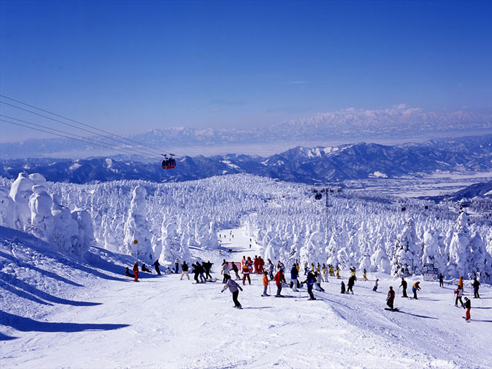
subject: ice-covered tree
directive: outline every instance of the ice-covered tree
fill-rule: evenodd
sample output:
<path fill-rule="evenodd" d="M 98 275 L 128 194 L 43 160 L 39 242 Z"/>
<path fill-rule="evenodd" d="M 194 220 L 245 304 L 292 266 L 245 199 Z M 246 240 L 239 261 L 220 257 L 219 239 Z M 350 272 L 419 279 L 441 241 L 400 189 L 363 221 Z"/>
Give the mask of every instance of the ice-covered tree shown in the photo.
<path fill-rule="evenodd" d="M 446 267 L 446 274 L 451 277 L 456 277 L 465 276 L 469 269 L 469 265 L 471 262 L 472 257 L 471 252 L 471 235 L 468 226 L 468 215 L 463 211 L 459 216 L 455 225 L 453 235 L 449 247 L 449 261 Z"/>
<path fill-rule="evenodd" d="M 421 266 L 419 254 L 419 250 L 421 247 L 416 236 L 414 224 L 412 220 L 408 219 L 405 227 L 402 232 L 398 235 L 395 247 L 395 251 L 392 262 L 392 273 L 399 276 L 408 274 L 411 275 L 420 272 Z"/>
<path fill-rule="evenodd" d="M 14 213 L 14 227 L 19 230 L 24 231 L 30 227 L 31 215 L 31 211 L 29 207 L 29 199 L 32 193 L 33 182 L 26 173 L 19 173 L 18 177 L 12 184 L 10 191 L 10 197 L 13 199 L 15 212 Z"/>

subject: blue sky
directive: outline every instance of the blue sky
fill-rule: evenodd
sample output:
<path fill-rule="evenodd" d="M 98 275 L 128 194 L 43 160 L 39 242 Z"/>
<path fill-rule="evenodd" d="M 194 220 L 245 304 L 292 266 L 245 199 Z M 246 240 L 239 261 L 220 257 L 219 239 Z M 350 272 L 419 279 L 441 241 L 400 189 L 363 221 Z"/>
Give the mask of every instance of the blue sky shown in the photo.
<path fill-rule="evenodd" d="M 171 126 L 207 127 L 257 127 L 352 107 L 359 109 L 384 109 L 400 103 L 430 111 L 492 110 L 492 26 L 492 1 L 145 1 L 50 1 L 0 0 L 0 94 L 112 131 L 132 133 Z M 0 123 L 1 141 L 10 141 L 40 134 Z M 0 104 L 0 114 L 19 114 Z"/>

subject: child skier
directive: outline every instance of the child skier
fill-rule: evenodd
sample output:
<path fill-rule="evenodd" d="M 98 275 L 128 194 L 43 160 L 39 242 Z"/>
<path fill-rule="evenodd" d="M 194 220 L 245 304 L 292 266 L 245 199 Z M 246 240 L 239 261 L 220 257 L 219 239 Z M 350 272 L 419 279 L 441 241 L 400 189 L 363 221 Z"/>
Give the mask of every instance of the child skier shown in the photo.
<path fill-rule="evenodd" d="M 232 294 L 232 298 L 235 305 L 234 307 L 237 308 L 241 309 L 242 307 L 238 299 L 239 290 L 243 291 L 243 289 L 229 276 L 231 275 L 225 275 L 226 283 L 221 291 L 222 294 L 228 287 Z"/>
<path fill-rule="evenodd" d="M 345 284 L 342 280 L 341 282 L 341 294 L 345 294 L 346 290 Z"/>

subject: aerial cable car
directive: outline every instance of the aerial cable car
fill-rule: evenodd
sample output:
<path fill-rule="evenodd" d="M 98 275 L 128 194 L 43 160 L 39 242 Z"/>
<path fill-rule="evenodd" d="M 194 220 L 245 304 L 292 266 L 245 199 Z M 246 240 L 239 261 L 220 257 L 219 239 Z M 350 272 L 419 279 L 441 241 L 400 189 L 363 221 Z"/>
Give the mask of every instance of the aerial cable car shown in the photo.
<path fill-rule="evenodd" d="M 162 168 L 165 170 L 170 169 L 174 169 L 176 166 L 176 160 L 173 158 L 174 154 L 169 154 L 169 156 L 168 158 L 168 154 L 164 154 L 163 153 L 164 159 L 162 162 Z"/>

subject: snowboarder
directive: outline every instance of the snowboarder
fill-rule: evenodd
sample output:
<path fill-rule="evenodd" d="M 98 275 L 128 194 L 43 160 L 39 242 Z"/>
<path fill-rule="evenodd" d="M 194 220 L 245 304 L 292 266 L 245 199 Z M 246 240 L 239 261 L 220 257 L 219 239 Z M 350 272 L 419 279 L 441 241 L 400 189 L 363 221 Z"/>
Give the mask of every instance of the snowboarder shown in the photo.
<path fill-rule="evenodd" d="M 479 289 L 480 283 L 477 278 L 478 277 L 475 277 L 473 282 L 472 285 L 474 292 L 474 298 L 480 298 L 479 293 Z"/>
<path fill-rule="evenodd" d="M 277 292 L 275 296 L 276 297 L 283 297 L 281 294 L 282 286 L 282 282 L 284 279 L 283 273 L 283 269 L 281 267 L 276 274 L 274 278 L 275 279 L 275 283 L 277 287 Z"/>
<path fill-rule="evenodd" d="M 159 263 L 158 259 L 151 265 L 153 265 L 155 269 L 157 274 L 160 275 L 161 275 L 160 268 L 159 270 L 160 263 Z"/>
<path fill-rule="evenodd" d="M 355 283 L 356 277 L 354 273 L 349 279 L 348 282 L 347 295 L 350 291 L 353 295 L 354 294 L 353 289 L 353 287 Z"/>
<path fill-rule="evenodd" d="M 232 294 L 232 298 L 235 305 L 234 307 L 239 308 L 241 309 L 242 307 L 239 301 L 238 300 L 239 290 L 243 291 L 241 287 L 227 274 L 226 276 L 225 274 L 226 283 L 221 291 L 222 294 L 228 287 Z"/>
<path fill-rule="evenodd" d="M 135 276 L 134 279 L 135 282 L 138 282 L 138 272 L 139 274 L 138 266 L 138 262 L 137 260 L 134 264 L 133 268 L 134 276 Z"/>
<path fill-rule="evenodd" d="M 458 304 L 458 300 L 460 303 L 462 308 L 463 306 L 464 308 L 464 304 L 462 300 L 463 292 L 463 291 L 459 286 L 454 292 L 455 296 L 456 294 L 455 305 L 457 308 Z"/>
<path fill-rule="evenodd" d="M 183 261 L 182 268 L 182 272 L 180 280 L 182 280 L 185 275 L 187 276 L 188 280 L 190 280 L 189 271 L 188 273 L 189 268 L 186 262 L 187 261 Z"/>
<path fill-rule="evenodd" d="M 264 297 L 269 295 L 267 292 L 268 286 L 269 288 L 269 284 L 268 273 L 264 271 L 262 279 L 262 283 L 264 287 L 264 290 L 262 296 Z"/>
<path fill-rule="evenodd" d="M 223 283 L 226 283 L 228 279 L 228 276 L 230 279 L 230 271 L 228 263 L 224 258 L 222 265 L 222 273 L 224 277 L 223 278 Z M 234 266 L 234 263 L 233 264 Z"/>
<path fill-rule="evenodd" d="M 439 284 L 441 288 L 444 287 L 444 277 L 442 273 L 440 273 L 439 278 Z"/>
<path fill-rule="evenodd" d="M 401 282 L 400 287 L 402 287 L 402 297 L 408 297 L 407 294 L 407 284 L 406 280 L 402 277 L 402 278 Z"/>
<path fill-rule="evenodd" d="M 376 278 L 375 283 L 373 289 L 374 292 L 377 292 L 379 279 Z"/>
<path fill-rule="evenodd" d="M 147 268 L 147 267 L 144 262 L 141 267 L 142 272 L 146 272 L 151 273 L 151 270 Z"/>
<path fill-rule="evenodd" d="M 298 272 L 297 265 L 295 262 L 291 270 L 291 280 L 290 284 L 293 291 L 295 292 L 299 291 L 297 290 L 298 278 Z"/>
<path fill-rule="evenodd" d="M 345 284 L 342 280 L 341 283 L 341 294 L 345 294 L 346 293 L 346 289 Z"/>
<path fill-rule="evenodd" d="M 390 286 L 389 289 L 387 297 L 387 303 L 388 307 L 392 310 L 394 310 L 394 305 L 395 293 L 392 286 Z"/>
<path fill-rule="evenodd" d="M 413 295 L 414 299 L 418 299 L 417 295 L 417 291 L 421 290 L 420 286 L 420 282 L 418 281 L 416 282 L 415 282 L 412 288 Z"/>
<path fill-rule="evenodd" d="M 313 272 L 310 269 L 307 274 L 307 278 L 306 279 L 303 283 L 306 283 L 307 285 L 307 291 L 310 297 L 309 300 L 316 300 L 312 291 L 313 289 L 314 284 L 316 280 L 316 279 Z"/>
<path fill-rule="evenodd" d="M 465 316 L 466 321 L 469 321 L 471 318 L 470 314 L 471 308 L 471 300 L 466 297 L 465 298 L 465 302 L 464 307 L 466 310 L 466 318 Z"/>

